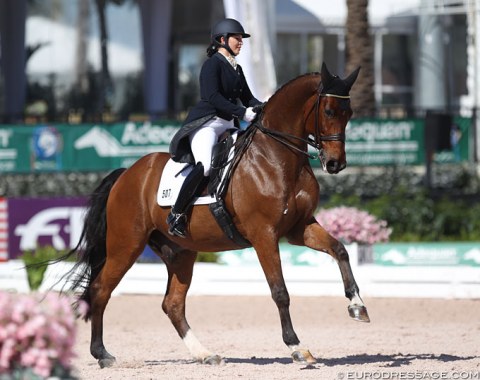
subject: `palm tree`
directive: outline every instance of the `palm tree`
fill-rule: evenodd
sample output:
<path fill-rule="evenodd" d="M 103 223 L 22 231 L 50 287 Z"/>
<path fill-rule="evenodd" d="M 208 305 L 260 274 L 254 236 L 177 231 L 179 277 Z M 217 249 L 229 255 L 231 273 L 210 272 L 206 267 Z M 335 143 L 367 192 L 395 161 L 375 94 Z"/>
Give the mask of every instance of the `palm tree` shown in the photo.
<path fill-rule="evenodd" d="M 374 55 L 373 40 L 370 31 L 368 16 L 368 0 L 346 0 L 348 13 L 346 23 L 346 72 L 351 72 L 359 66 L 361 66 L 360 74 L 356 82 L 351 91 L 352 101 L 352 108 L 356 116 L 362 117 L 375 115 L 374 78 L 374 70 L 373 63 Z"/>
<path fill-rule="evenodd" d="M 113 90 L 113 85 L 110 73 L 108 59 L 108 34 L 107 30 L 106 7 L 109 2 L 116 5 L 123 5 L 126 0 L 95 0 L 95 3 L 99 19 L 100 36 L 101 54 L 101 61 L 100 98 L 99 111 L 103 112 L 108 105 L 108 101 L 107 100 Z"/>
<path fill-rule="evenodd" d="M 100 33 L 101 59 L 101 70 L 99 88 L 100 94 L 98 108 L 98 112 L 103 112 L 105 108 L 106 104 L 106 99 L 109 92 L 112 91 L 112 81 L 111 79 L 108 61 L 108 38 L 106 14 L 106 10 L 107 0 L 95 0 L 95 4 L 97 9 L 99 23 Z"/>
<path fill-rule="evenodd" d="M 80 93 L 86 93 L 88 90 L 88 75 L 87 71 L 88 67 L 87 55 L 88 43 L 90 8 L 89 1 L 79 1 L 77 6 L 78 11 L 77 22 L 77 43 L 76 50 L 75 73 L 75 78 L 76 86 Z"/>

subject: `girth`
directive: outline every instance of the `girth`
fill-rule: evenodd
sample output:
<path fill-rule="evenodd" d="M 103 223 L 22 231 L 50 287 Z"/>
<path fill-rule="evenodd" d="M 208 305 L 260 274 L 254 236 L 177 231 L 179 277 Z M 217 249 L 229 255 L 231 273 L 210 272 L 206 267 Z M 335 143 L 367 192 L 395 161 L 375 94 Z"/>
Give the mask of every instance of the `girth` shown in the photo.
<path fill-rule="evenodd" d="M 209 205 L 209 209 L 219 225 L 222 229 L 227 237 L 240 247 L 244 248 L 251 247 L 251 243 L 242 236 L 235 226 L 234 222 L 225 205 L 223 198 L 225 196 L 231 176 L 233 172 L 233 167 L 229 167 L 229 172 L 224 174 L 224 172 L 228 164 L 229 153 L 233 146 L 233 139 L 230 131 L 227 131 L 225 137 L 215 145 L 212 151 L 212 157 L 210 175 L 210 179 L 208 185 L 208 190 L 209 194 L 215 194 L 217 201 Z"/>

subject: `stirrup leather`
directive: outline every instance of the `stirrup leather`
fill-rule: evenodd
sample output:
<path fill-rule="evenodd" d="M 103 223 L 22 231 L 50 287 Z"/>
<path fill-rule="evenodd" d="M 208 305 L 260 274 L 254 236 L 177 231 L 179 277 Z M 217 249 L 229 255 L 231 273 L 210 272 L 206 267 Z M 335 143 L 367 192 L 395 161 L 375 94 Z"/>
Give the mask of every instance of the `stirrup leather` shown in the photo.
<path fill-rule="evenodd" d="M 169 227 L 168 232 L 171 235 L 175 235 L 181 237 L 186 237 L 186 226 L 187 218 L 186 214 L 182 213 L 177 213 L 171 212 L 168 216 L 166 221 Z"/>

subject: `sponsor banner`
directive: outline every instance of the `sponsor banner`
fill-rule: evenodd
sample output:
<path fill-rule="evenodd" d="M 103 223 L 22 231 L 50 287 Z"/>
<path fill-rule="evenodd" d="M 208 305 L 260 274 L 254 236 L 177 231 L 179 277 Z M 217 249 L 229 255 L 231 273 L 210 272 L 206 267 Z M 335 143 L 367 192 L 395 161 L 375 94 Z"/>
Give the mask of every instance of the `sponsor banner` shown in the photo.
<path fill-rule="evenodd" d="M 65 145 L 69 147 L 64 153 L 64 170 L 81 170 L 85 171 L 96 170 L 110 170 L 122 167 L 129 167 L 142 156 L 155 152 L 168 152 L 170 142 L 173 136 L 180 127 L 179 122 L 163 122 L 159 125 L 148 122 L 142 124 L 130 122 L 125 124 L 116 124 L 109 126 L 90 126 L 84 125 L 72 127 L 66 138 Z"/>
<path fill-rule="evenodd" d="M 15 126 L 4 127 L 0 125 L 0 172 L 26 172 L 30 171 L 31 147 L 31 141 L 33 130 L 31 127 Z"/>
<path fill-rule="evenodd" d="M 347 162 L 347 166 L 374 166 L 397 165 L 421 165 L 425 163 L 424 137 L 424 119 L 405 119 L 401 120 L 381 119 L 354 119 L 349 122 L 346 129 L 346 141 L 345 146 Z M 312 166 L 320 166 L 319 160 L 311 160 Z"/>
<path fill-rule="evenodd" d="M 39 246 L 52 246 L 59 251 L 74 249 L 79 241 L 84 224 L 84 217 L 86 213 L 87 197 L 73 197 L 71 198 L 12 198 L 0 200 L 0 260 L 15 259 L 25 251 L 34 249 Z M 139 259 L 144 262 L 151 261 L 159 261 L 158 257 L 147 247 Z M 2 250 L 2 232 L 5 232 L 5 251 Z M 6 210 L 4 218 L 1 210 Z M 5 217 L 5 224 L 2 223 Z"/>
<path fill-rule="evenodd" d="M 32 198 L 25 199 L 21 198 L 10 198 L 8 201 L 9 218 L 8 223 L 8 240 L 9 258 L 14 259 L 20 255 L 24 251 L 29 250 L 33 250 L 38 246 L 51 245 L 57 250 L 68 250 L 74 248 L 78 243 L 83 227 L 83 219 L 85 211 L 86 198 L 48 198 L 44 199 Z"/>
<path fill-rule="evenodd" d="M 164 120 L 156 123 L 147 122 L 139 123 L 130 122 L 107 125 L 83 124 L 77 125 L 60 125 L 16 126 L 0 125 L 0 172 L 89 171 L 107 171 L 122 167 L 128 167 L 141 157 L 149 153 L 167 151 L 171 140 L 180 127 L 180 122 Z M 424 119 L 418 119 L 358 119 L 351 121 L 347 127 L 346 147 L 348 164 L 354 166 L 383 165 L 425 165 L 424 130 Z M 452 149 L 436 153 L 434 158 L 436 162 L 456 162 L 468 160 L 471 154 L 470 119 L 462 118 L 454 118 L 455 133 L 451 137 L 455 143 Z M 319 160 L 311 160 L 312 166 L 320 166 Z"/>
<path fill-rule="evenodd" d="M 0 172 L 79 171 L 106 171 L 122 167 L 128 167 L 141 157 L 152 152 L 168 151 L 169 144 L 173 136 L 180 127 L 180 123 L 175 121 L 163 121 L 153 124 L 149 122 L 141 123 L 128 122 L 109 125 L 95 125 L 89 124 L 69 125 L 11 126 L 0 126 Z"/>
<path fill-rule="evenodd" d="M 371 120 L 352 120 L 347 127 L 346 137 L 347 135 L 346 145 L 347 159 L 348 165 L 421 165 L 424 161 L 424 135 L 423 121 L 418 119 L 402 120 L 383 120 L 373 119 Z"/>
<path fill-rule="evenodd" d="M 375 244 L 371 246 L 365 246 L 353 244 L 346 247 L 350 254 L 350 262 L 358 260 L 358 265 L 371 264 L 386 266 L 465 266 L 480 267 L 480 242 L 453 242 L 451 243 L 393 243 Z M 304 266 L 316 266 L 335 265 L 334 261 L 328 254 L 310 249 L 306 247 L 294 246 L 287 244 L 280 244 L 280 254 L 283 265 Z M 258 259 L 253 248 L 247 248 L 242 250 L 219 252 L 219 262 L 228 265 L 258 265 Z"/>
<path fill-rule="evenodd" d="M 306 266 L 322 266 L 335 264 L 335 261 L 327 253 L 313 250 L 307 247 L 296 246 L 288 244 L 280 244 L 279 248 L 282 262 L 283 265 Z M 228 265 L 258 265 L 258 259 L 255 251 L 252 247 L 239 250 L 220 252 L 219 254 L 219 262 Z"/>
<path fill-rule="evenodd" d="M 425 119 L 354 119 L 347 125 L 346 134 L 346 144 L 347 162 L 349 166 L 374 166 L 397 165 L 424 165 L 426 161 L 425 152 Z M 440 163 L 451 163 L 469 160 L 471 154 L 470 139 L 471 122 L 469 118 L 456 117 L 453 121 L 450 139 L 452 148 L 434 153 L 434 161 Z M 319 161 L 312 161 L 312 166 L 319 166 Z"/>
<path fill-rule="evenodd" d="M 393 243 L 377 244 L 373 245 L 373 264 L 389 266 L 456 266 L 460 265 L 467 266 L 480 267 L 480 242 L 462 242 L 442 243 Z"/>

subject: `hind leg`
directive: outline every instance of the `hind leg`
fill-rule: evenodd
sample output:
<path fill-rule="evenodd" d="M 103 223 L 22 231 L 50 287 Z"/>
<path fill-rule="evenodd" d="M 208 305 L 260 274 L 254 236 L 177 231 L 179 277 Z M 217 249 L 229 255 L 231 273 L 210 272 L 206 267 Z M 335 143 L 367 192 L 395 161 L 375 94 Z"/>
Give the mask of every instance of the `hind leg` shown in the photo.
<path fill-rule="evenodd" d="M 223 360 L 220 356 L 213 354 L 201 344 L 195 336 L 186 319 L 185 310 L 186 296 L 191 283 L 193 272 L 193 268 L 197 254 L 195 251 L 184 250 L 170 242 L 166 244 L 160 244 L 150 241 L 149 244 L 161 257 L 167 266 L 168 274 L 168 282 L 165 297 L 162 306 L 164 311 L 171 321 L 178 334 L 185 344 L 192 356 L 198 361 L 205 364 L 222 364 Z"/>
<path fill-rule="evenodd" d="M 101 368 L 112 366 L 115 362 L 115 357 L 110 354 L 105 348 L 103 341 L 103 318 L 105 309 L 113 291 L 126 273 L 131 267 L 144 248 L 145 244 L 137 244 L 128 248 L 128 245 L 120 240 L 114 243 L 107 244 L 107 258 L 104 266 L 99 274 L 92 284 L 90 291 L 91 303 L 91 338 L 90 351 L 93 357 L 97 359 Z"/>
<path fill-rule="evenodd" d="M 346 297 L 350 300 L 350 304 L 348 308 L 349 314 L 354 320 L 365 322 L 370 322 L 367 310 L 360 296 L 359 288 L 356 282 L 350 265 L 348 252 L 343 244 L 334 238 L 313 218 L 306 225 L 298 229 L 289 236 L 289 241 L 293 244 L 306 246 L 313 249 L 327 252 L 330 255 L 337 261 L 341 274 L 344 285 L 345 293 Z"/>

